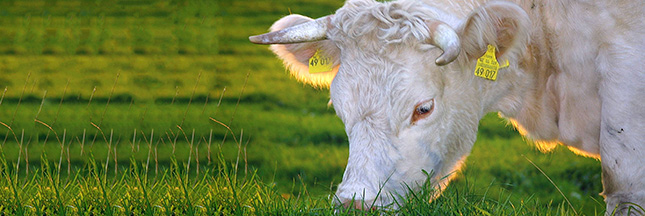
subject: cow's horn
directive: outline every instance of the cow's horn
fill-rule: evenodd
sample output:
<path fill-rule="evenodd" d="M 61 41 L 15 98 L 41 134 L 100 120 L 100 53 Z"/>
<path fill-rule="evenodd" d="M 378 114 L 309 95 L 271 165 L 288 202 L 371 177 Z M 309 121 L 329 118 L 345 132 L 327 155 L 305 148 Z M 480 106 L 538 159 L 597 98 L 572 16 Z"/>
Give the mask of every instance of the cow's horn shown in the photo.
<path fill-rule="evenodd" d="M 444 52 L 436 59 L 435 63 L 440 66 L 445 65 L 455 60 L 459 54 L 460 50 L 460 43 L 459 38 L 457 34 L 452 27 L 443 22 L 436 20 L 432 20 L 430 21 L 426 21 L 426 25 L 427 25 L 430 32 L 430 37 L 427 42 L 440 48 Z"/>
<path fill-rule="evenodd" d="M 260 35 L 252 36 L 248 38 L 252 43 L 261 44 L 287 44 L 296 43 L 317 41 L 327 39 L 326 33 L 329 23 L 331 16 L 325 16 L 312 21 L 286 28 L 281 30 Z"/>

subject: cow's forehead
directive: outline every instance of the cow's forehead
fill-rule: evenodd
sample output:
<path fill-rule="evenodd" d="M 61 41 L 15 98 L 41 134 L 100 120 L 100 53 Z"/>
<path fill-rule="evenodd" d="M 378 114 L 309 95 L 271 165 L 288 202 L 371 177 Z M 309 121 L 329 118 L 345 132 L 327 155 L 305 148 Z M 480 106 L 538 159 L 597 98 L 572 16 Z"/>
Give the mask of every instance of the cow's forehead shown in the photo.
<path fill-rule="evenodd" d="M 417 53 L 410 53 L 410 57 L 406 59 L 388 59 L 382 56 L 364 56 L 360 59 L 349 58 L 341 60 L 341 67 L 331 86 L 331 97 L 338 114 L 350 127 L 353 122 L 368 118 L 374 120 L 378 120 L 380 124 L 389 125 L 390 130 L 397 131 L 401 124 L 408 121 L 415 104 L 434 97 L 437 93 L 440 76 L 436 76 L 439 72 L 432 61 L 427 61 Z"/>
<path fill-rule="evenodd" d="M 348 2 L 334 14 L 332 21 L 333 27 L 328 34 L 329 38 L 336 43 L 341 50 L 341 67 L 331 86 L 331 98 L 341 118 L 348 123 L 369 117 L 377 116 L 394 128 L 408 118 L 415 104 L 436 95 L 437 83 L 441 83 L 441 76 L 437 76 L 439 68 L 434 64 L 434 60 L 441 52 L 433 46 L 422 42 L 429 36 L 424 20 L 434 19 L 444 16 L 441 11 L 416 1 L 382 2 L 367 0 L 353 0 Z"/>
<path fill-rule="evenodd" d="M 371 0 L 349 0 L 343 7 L 336 11 L 332 19 L 332 25 L 335 27 L 329 33 L 330 39 L 336 39 L 341 42 L 362 42 L 376 44 L 372 42 L 389 43 L 399 43 L 411 41 L 421 41 L 429 37 L 428 28 L 424 23 L 428 20 L 439 20 L 453 26 L 460 22 L 456 18 L 435 7 L 425 4 L 420 1 L 407 1 L 379 2 Z"/>

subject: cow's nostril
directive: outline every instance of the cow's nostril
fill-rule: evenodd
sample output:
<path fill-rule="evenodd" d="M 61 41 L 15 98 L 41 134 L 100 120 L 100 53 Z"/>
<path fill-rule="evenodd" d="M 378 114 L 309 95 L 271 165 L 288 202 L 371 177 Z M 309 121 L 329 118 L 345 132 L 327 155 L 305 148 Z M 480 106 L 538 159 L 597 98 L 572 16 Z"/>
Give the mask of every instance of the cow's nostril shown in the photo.
<path fill-rule="evenodd" d="M 344 200 L 346 201 L 342 201 L 342 206 L 347 209 L 354 209 L 366 211 L 371 210 L 375 210 L 377 209 L 376 206 L 372 205 L 374 204 L 373 200 Z"/>

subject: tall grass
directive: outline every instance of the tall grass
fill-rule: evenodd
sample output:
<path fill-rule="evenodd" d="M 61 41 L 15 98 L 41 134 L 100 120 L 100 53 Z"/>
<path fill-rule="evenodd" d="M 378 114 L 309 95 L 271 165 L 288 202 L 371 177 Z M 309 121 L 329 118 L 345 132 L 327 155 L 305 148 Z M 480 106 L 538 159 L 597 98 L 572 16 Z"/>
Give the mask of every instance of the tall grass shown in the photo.
<path fill-rule="evenodd" d="M 238 178 L 232 166 L 223 161 L 221 155 L 216 157 L 215 166 L 204 166 L 199 174 L 189 175 L 190 161 L 178 161 L 174 155 L 168 167 L 163 166 L 153 175 L 146 163 L 132 157 L 129 164 L 110 164 L 111 158 L 117 155 L 109 155 L 102 160 L 96 157 L 91 147 L 84 157 L 85 161 L 81 166 L 73 166 L 73 171 L 61 169 L 61 163 L 56 164 L 47 159 L 48 155 L 42 155 L 40 168 L 20 176 L 19 172 L 24 171 L 25 167 L 19 165 L 16 160 L 12 163 L 5 160 L 4 152 L 0 158 L 2 170 L 1 175 L 4 180 L 0 185 L 0 200 L 2 200 L 0 211 L 6 214 L 33 214 L 37 215 L 54 214 L 121 214 L 125 215 L 140 214 L 153 215 L 164 214 L 168 215 L 187 214 L 191 215 L 198 214 L 215 215 L 252 212 L 262 204 L 256 201 L 275 202 L 280 201 L 272 189 L 266 186 L 252 172 L 244 178 Z M 150 154 L 152 146 L 147 144 L 148 149 L 140 149 Z M 113 136 L 106 136 L 106 140 L 114 140 Z M 110 171 L 110 166 L 114 166 L 114 173 Z"/>
<path fill-rule="evenodd" d="M 70 135 L 67 129 L 56 127 L 60 112 L 56 111 L 50 122 L 41 121 L 45 94 L 33 120 L 35 128 L 45 128 L 46 134 L 43 139 L 25 136 L 25 130 L 15 131 L 9 123 L 0 120 L 0 124 L 6 131 L 6 139 L 0 146 L 0 177 L 5 180 L 0 183 L 0 210 L 5 213 L 21 215 L 25 214 L 42 215 L 50 214 L 165 215 L 200 215 L 295 214 L 312 213 L 325 215 L 338 214 L 368 214 L 373 215 L 388 214 L 417 215 L 421 214 L 444 215 L 479 214 L 493 215 L 508 214 L 520 215 L 533 214 L 576 214 L 576 210 L 562 203 L 542 205 L 535 199 L 530 197 L 517 204 L 510 200 L 511 195 L 503 192 L 497 197 L 479 194 L 467 183 L 465 188 L 446 191 L 438 201 L 429 202 L 436 192 L 426 186 L 420 191 L 409 191 L 410 195 L 394 210 L 374 210 L 365 212 L 338 208 L 325 196 L 310 194 L 302 177 L 295 178 L 292 187 L 298 187 L 296 194 L 281 193 L 274 183 L 258 175 L 257 169 L 248 169 L 247 148 L 250 139 L 244 135 L 244 130 L 231 128 L 244 91 L 242 90 L 227 124 L 211 116 L 207 119 L 226 131 L 220 142 L 213 139 L 213 129 L 205 136 L 201 136 L 192 129 L 188 131 L 182 126 L 186 115 L 191 108 L 189 100 L 175 126 L 164 130 L 160 136 L 155 130 L 133 129 L 131 138 L 123 139 L 123 135 L 115 134 L 114 129 L 104 130 L 104 118 L 110 113 L 119 111 L 110 108 L 111 93 L 96 117 L 87 119 L 93 130 L 85 130 L 79 135 Z M 18 144 L 17 159 L 9 160 L 5 153 L 10 144 Z M 168 163 L 159 163 L 160 146 L 166 154 Z M 34 160 L 27 152 L 40 152 L 39 159 Z M 226 145 L 233 145 L 234 152 L 225 151 Z M 119 79 L 118 74 L 114 80 L 112 92 Z M 234 154 L 234 160 L 227 160 L 228 155 Z M 92 103 L 90 99 L 85 108 L 90 109 Z M 64 100 L 60 100 L 57 108 L 61 108 Z M 326 194 L 330 196 L 333 192 L 330 187 Z M 59 155 L 48 155 L 56 151 Z M 23 109 L 17 106 L 16 111 Z M 52 148 L 59 151 L 46 150 Z"/>
<path fill-rule="evenodd" d="M 135 129 L 130 148 L 130 164 L 118 166 L 117 145 L 120 139 L 111 130 L 107 134 L 100 126 L 109 106 L 110 96 L 100 119 L 89 120 L 98 135 L 91 141 L 89 149 L 84 148 L 86 139 L 85 130 L 82 137 L 68 137 L 65 128 L 61 134 L 49 124 L 38 119 L 38 113 L 34 119 L 36 126 L 42 126 L 52 133 L 60 150 L 58 163 L 50 159 L 46 151 L 42 151 L 39 168 L 30 172 L 29 165 L 28 146 L 32 142 L 24 140 L 24 131 L 18 136 L 9 124 L 0 121 L 0 125 L 6 128 L 8 136 L 14 140 L 19 149 L 17 161 L 8 161 L 5 152 L 6 139 L 0 146 L 0 174 L 5 181 L 0 182 L 0 212 L 19 215 L 28 214 L 42 215 L 49 214 L 122 214 L 126 215 L 137 214 L 155 215 L 160 214 L 172 215 L 181 214 L 224 214 L 253 212 L 257 204 L 256 199 L 269 201 L 278 200 L 274 191 L 259 181 L 253 172 L 238 179 L 237 164 L 232 166 L 224 160 L 221 144 L 216 146 L 214 154 L 209 150 L 212 145 L 212 136 L 202 138 L 196 143 L 194 129 L 189 136 L 179 124 L 176 130 L 168 129 L 165 137 L 156 138 L 152 129 L 149 134 Z M 166 166 L 157 164 L 159 141 L 171 143 L 172 149 L 171 162 Z M 188 143 L 189 152 L 186 161 L 178 161 L 175 149 L 177 143 Z M 199 155 L 201 140 L 208 141 L 203 144 L 208 146 L 208 164 L 199 166 Z M 70 145 L 80 146 L 80 152 L 83 162 L 72 164 L 70 160 Z M 212 121 L 218 122 L 230 132 L 237 146 L 241 146 L 234 133 L 228 126 L 211 117 Z M 151 171 L 150 160 L 154 152 L 155 161 L 154 176 Z M 137 158 L 136 154 L 147 153 L 145 163 Z M 105 160 L 96 157 L 95 150 L 104 152 Z M 191 173 L 191 163 L 194 158 L 197 169 Z M 26 165 L 20 165 L 23 154 Z M 66 157 L 67 170 L 62 169 Z M 48 145 L 46 137 L 41 147 Z M 141 141 L 145 141 L 144 148 L 140 148 Z M 114 172 L 110 172 L 110 166 L 114 167 Z M 137 133 L 141 133 L 140 139 L 136 137 Z M 56 116 L 51 124 L 55 124 Z M 213 155 L 215 160 L 210 160 Z"/>
<path fill-rule="evenodd" d="M 510 194 L 499 197 L 489 197 L 477 194 L 469 187 L 445 192 L 440 200 L 429 202 L 435 192 L 426 187 L 417 192 L 410 191 L 409 198 L 402 202 L 397 210 L 373 210 L 368 212 L 336 208 L 328 198 L 309 195 L 304 184 L 296 183 L 305 189 L 296 195 L 279 194 L 274 186 L 268 185 L 253 171 L 244 170 L 244 175 L 239 168 L 244 165 L 225 161 L 220 146 L 215 144 L 215 158 L 210 165 L 202 166 L 200 171 L 190 170 L 191 156 L 185 161 L 181 161 L 173 154 L 169 165 L 160 167 L 156 164 L 153 173 L 148 160 L 137 159 L 134 155 L 141 152 L 146 154 L 149 159 L 153 151 L 157 153 L 157 147 L 151 144 L 155 141 L 150 138 L 140 150 L 132 149 L 129 163 L 119 165 L 110 162 L 112 156 L 116 162 L 117 154 L 108 154 L 104 160 L 96 157 L 94 148 L 89 148 L 85 154 L 83 163 L 74 165 L 66 170 L 62 169 L 62 162 L 52 162 L 44 152 L 41 156 L 39 168 L 23 175 L 18 174 L 26 168 L 17 161 L 6 161 L 4 151 L 0 151 L 0 175 L 5 181 L 0 182 L 0 211 L 6 214 L 17 214 L 48 215 L 52 214 L 73 215 L 102 214 L 111 215 L 234 215 L 318 214 L 322 215 L 343 214 L 361 214 L 378 215 L 383 214 L 424 215 L 572 215 L 576 211 L 563 204 L 550 204 L 542 208 L 535 199 L 529 198 L 525 202 L 513 203 L 510 199 Z M 69 147 L 64 146 L 65 138 L 57 139 L 61 149 L 60 158 L 69 157 Z M 111 151 L 111 141 L 115 139 L 111 133 L 102 138 L 108 141 L 107 152 Z M 19 144 L 24 142 L 11 128 L 4 124 Z M 182 132 L 183 140 L 193 146 L 195 141 Z M 212 119 L 228 129 L 232 137 L 237 137 L 229 127 L 219 121 Z M 242 139 L 236 138 L 234 142 L 240 147 Z M 195 156 L 200 148 L 194 148 Z M 110 166 L 114 166 L 114 171 L 109 170 Z M 206 142 L 209 147 L 214 143 Z"/>

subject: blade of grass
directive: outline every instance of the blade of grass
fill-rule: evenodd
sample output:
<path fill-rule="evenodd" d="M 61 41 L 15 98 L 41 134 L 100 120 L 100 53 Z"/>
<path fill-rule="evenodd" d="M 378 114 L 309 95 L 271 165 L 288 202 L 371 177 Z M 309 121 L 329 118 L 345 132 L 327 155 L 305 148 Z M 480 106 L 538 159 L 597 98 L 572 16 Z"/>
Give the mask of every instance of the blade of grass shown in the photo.
<path fill-rule="evenodd" d="M 530 163 L 539 171 L 540 171 L 542 175 L 546 177 L 549 182 L 553 185 L 565 200 L 567 204 L 568 204 L 570 208 L 574 213 L 575 215 L 579 215 L 569 200 L 561 190 L 545 172 L 534 163 L 534 162 L 524 155 L 521 156 L 523 157 Z"/>

